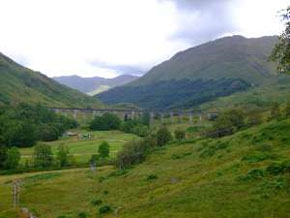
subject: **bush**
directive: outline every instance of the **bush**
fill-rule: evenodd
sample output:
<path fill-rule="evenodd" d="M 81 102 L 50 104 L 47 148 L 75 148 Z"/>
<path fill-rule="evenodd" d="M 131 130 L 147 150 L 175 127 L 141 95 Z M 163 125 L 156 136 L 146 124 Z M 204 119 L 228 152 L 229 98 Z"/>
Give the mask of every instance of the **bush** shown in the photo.
<path fill-rule="evenodd" d="M 99 147 L 98 152 L 100 157 L 103 158 L 108 158 L 109 156 L 110 151 L 110 147 L 108 143 L 105 141 L 104 142 L 103 141 Z"/>
<path fill-rule="evenodd" d="M 106 205 L 99 208 L 99 214 L 106 214 L 112 212 L 112 208 L 108 205 Z"/>
<path fill-rule="evenodd" d="M 57 148 L 57 158 L 61 167 L 68 166 L 69 164 L 69 150 L 68 146 L 64 145 L 65 144 L 60 144 Z"/>
<path fill-rule="evenodd" d="M 149 175 L 148 176 L 146 180 L 149 181 L 155 180 L 159 178 L 157 177 L 159 176 L 151 174 Z"/>
<path fill-rule="evenodd" d="M 174 131 L 175 137 L 177 140 L 181 140 L 185 138 L 185 131 L 180 129 L 177 129 Z"/>
<path fill-rule="evenodd" d="M 145 137 L 145 136 L 149 135 L 150 131 L 148 126 L 142 123 L 142 120 L 130 120 L 123 122 L 120 129 L 121 129 L 121 131 L 128 133 L 132 133 L 137 135 L 141 137 Z"/>
<path fill-rule="evenodd" d="M 0 145 L 0 169 L 3 169 L 4 168 L 7 157 L 7 150 L 8 150 L 6 146 Z"/>
<path fill-rule="evenodd" d="M 136 126 L 132 129 L 132 133 L 140 137 L 145 137 L 149 135 L 150 131 L 148 127 L 149 126 L 142 125 L 140 124 Z"/>
<path fill-rule="evenodd" d="M 7 152 L 7 157 L 5 162 L 4 163 L 4 168 L 7 169 L 16 169 L 18 166 L 21 156 L 21 155 L 18 148 L 14 147 L 10 148 Z"/>
<path fill-rule="evenodd" d="M 104 202 L 103 201 L 99 199 L 95 199 L 91 201 L 91 204 L 94 206 L 100 205 Z"/>
<path fill-rule="evenodd" d="M 238 130 L 245 126 L 245 115 L 243 111 L 239 109 L 232 109 L 230 110 L 225 112 L 221 114 L 215 122 L 212 128 L 205 130 L 204 134 L 207 136 L 215 138 L 216 137 L 221 137 L 232 134 Z"/>
<path fill-rule="evenodd" d="M 277 119 L 281 117 L 282 114 L 278 103 L 274 103 L 271 108 L 269 120 L 273 119 Z"/>
<path fill-rule="evenodd" d="M 156 137 L 157 137 L 157 145 L 161 147 L 162 146 L 166 145 L 168 142 L 172 140 L 172 136 L 171 134 L 166 127 L 162 127 L 162 128 L 158 130 Z"/>
<path fill-rule="evenodd" d="M 79 212 L 78 215 L 79 218 L 87 218 L 89 216 L 88 213 L 84 212 Z"/>
<path fill-rule="evenodd" d="M 51 147 L 50 145 L 40 144 L 39 144 L 34 147 L 34 155 L 33 153 L 34 164 L 36 167 L 45 168 L 52 166 L 53 160 L 52 154 Z"/>
<path fill-rule="evenodd" d="M 106 113 L 101 116 L 98 116 L 93 119 L 90 124 L 90 128 L 91 130 L 100 131 L 116 130 L 120 129 L 121 122 L 120 118 L 116 115 L 111 113 Z"/>
<path fill-rule="evenodd" d="M 135 164 L 142 162 L 145 158 L 145 152 L 147 149 L 147 147 L 143 140 L 139 140 L 139 141 L 128 142 L 128 143 L 124 145 L 121 151 L 117 154 L 116 163 L 118 167 L 122 170 Z"/>

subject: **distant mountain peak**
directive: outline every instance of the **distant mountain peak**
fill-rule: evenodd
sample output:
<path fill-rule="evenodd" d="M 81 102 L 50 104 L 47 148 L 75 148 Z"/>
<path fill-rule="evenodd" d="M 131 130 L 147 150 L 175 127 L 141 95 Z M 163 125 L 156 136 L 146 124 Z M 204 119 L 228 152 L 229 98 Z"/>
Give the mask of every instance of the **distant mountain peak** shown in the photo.
<path fill-rule="evenodd" d="M 96 77 L 83 77 L 76 75 L 71 76 L 67 76 L 53 77 L 53 79 L 67 86 L 78 90 L 84 93 L 90 94 L 97 94 L 103 91 L 109 90 L 110 89 L 114 87 L 123 85 L 133 81 L 139 78 L 139 77 L 127 74 L 123 74 L 125 75 L 120 75 L 114 78 L 106 79 L 108 78 Z"/>
<path fill-rule="evenodd" d="M 180 52 L 176 54 L 170 59 L 154 67 L 142 77 L 122 87 L 113 89 L 97 95 L 104 103 L 132 103 L 142 107 L 148 107 L 167 108 L 184 105 L 189 106 L 212 100 L 217 97 L 233 94 L 235 92 L 248 89 L 253 86 L 258 86 L 276 76 L 275 63 L 268 62 L 268 58 L 277 40 L 277 36 L 269 36 L 257 38 L 248 38 L 238 35 L 225 37 L 196 46 Z"/>

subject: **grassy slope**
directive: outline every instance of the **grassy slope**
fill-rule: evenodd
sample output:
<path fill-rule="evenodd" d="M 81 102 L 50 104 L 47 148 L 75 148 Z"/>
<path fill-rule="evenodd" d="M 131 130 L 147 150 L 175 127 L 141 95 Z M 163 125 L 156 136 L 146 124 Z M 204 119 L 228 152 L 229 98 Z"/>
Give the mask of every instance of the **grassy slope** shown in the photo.
<path fill-rule="evenodd" d="M 277 78 L 275 64 L 267 61 L 277 40 L 277 37 L 265 37 L 250 39 L 239 36 L 222 38 L 211 42 L 200 45 L 178 53 L 168 60 L 154 67 L 142 77 L 124 86 L 111 89 L 96 96 L 104 102 L 110 104 L 114 104 L 122 102 L 127 102 L 136 104 L 145 108 L 152 108 L 156 107 L 165 108 L 178 108 L 183 107 L 187 108 L 194 107 L 199 104 L 211 101 L 218 97 L 231 95 L 233 93 L 225 92 L 226 89 L 234 90 L 232 85 L 219 86 L 215 87 L 215 82 L 227 79 L 239 79 L 246 82 L 253 87 L 264 85 Z M 192 84 L 189 86 L 182 80 L 190 81 L 194 81 L 198 84 Z M 210 81 L 213 83 L 207 86 L 203 84 Z M 166 82 L 168 83 L 167 87 L 161 86 Z M 235 90 L 241 91 L 246 89 Z"/>
<path fill-rule="evenodd" d="M 138 86 L 159 81 L 187 79 L 193 80 L 204 79 L 202 80 L 226 78 L 239 78 L 254 84 L 260 84 L 275 74 L 275 67 L 273 63 L 268 62 L 268 58 L 277 40 L 277 37 L 265 37 L 249 39 L 239 36 L 235 36 L 231 37 L 227 37 L 203 44 L 178 53 L 170 59 L 151 69 L 149 72 L 139 79 L 129 84 L 133 86 Z"/>
<path fill-rule="evenodd" d="M 290 76 L 284 75 L 286 76 L 281 76 L 270 81 L 259 87 L 253 88 L 245 92 L 236 93 L 230 96 L 224 97 L 219 98 L 211 102 L 206 103 L 199 106 L 202 109 L 212 109 L 214 108 L 218 109 L 229 108 L 238 106 L 255 107 L 257 108 L 262 107 L 268 107 L 273 105 L 273 103 L 285 103 L 290 101 Z"/>
<path fill-rule="evenodd" d="M 234 135 L 217 140 L 201 140 L 194 143 L 170 145 L 155 152 L 143 163 L 128 171 L 126 175 L 116 176 L 109 175 L 115 170 L 111 168 L 100 168 L 95 177 L 87 170 L 59 172 L 60 174 L 36 178 L 30 182 L 26 179 L 27 183 L 23 191 L 21 204 L 33 210 L 41 217 L 50 218 L 69 213 L 74 218 L 79 211 L 85 211 L 96 217 L 98 206 L 94 207 L 90 205 L 91 200 L 100 199 L 106 204 L 119 209 L 119 217 L 130 218 L 166 218 L 170 217 L 191 218 L 225 218 L 229 217 L 244 218 L 248 217 L 255 218 L 265 217 L 270 218 L 287 218 L 290 212 L 289 187 L 289 176 L 283 174 L 275 176 L 271 175 L 257 176 L 247 173 L 255 169 L 264 169 L 272 163 L 290 159 L 290 119 L 282 121 L 275 121 L 240 132 Z M 0 184 L 1 192 L 0 199 L 4 204 L 0 205 L 0 211 L 9 208 L 9 202 L 10 190 L 3 184 L 15 177 L 27 177 L 27 175 L 0 177 Z M 152 180 L 148 180 L 148 175 L 155 175 L 159 178 Z M 116 217 L 112 213 L 104 217 Z"/>
<path fill-rule="evenodd" d="M 77 91 L 60 84 L 50 79 L 44 75 L 38 72 L 33 71 L 23 67 L 7 57 L 0 53 L 0 104 L 4 102 L 9 102 L 9 101 L 13 104 L 21 102 L 39 103 L 39 102 L 49 106 L 70 107 L 103 107 L 103 105 L 97 100 L 87 96 Z"/>

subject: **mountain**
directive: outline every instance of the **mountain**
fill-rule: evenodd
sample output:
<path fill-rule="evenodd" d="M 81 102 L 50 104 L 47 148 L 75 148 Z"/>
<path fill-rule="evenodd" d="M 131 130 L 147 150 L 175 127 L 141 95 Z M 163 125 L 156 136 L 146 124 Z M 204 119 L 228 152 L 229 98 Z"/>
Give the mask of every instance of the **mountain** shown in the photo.
<path fill-rule="evenodd" d="M 54 77 L 53 79 L 60 83 L 72 88 L 88 94 L 93 95 L 106 91 L 114 87 L 124 85 L 137 79 L 138 77 L 131 75 L 122 75 L 115 78 L 109 79 L 99 77 L 85 78 L 79 76 L 73 75 L 75 76 L 68 76 Z"/>
<path fill-rule="evenodd" d="M 145 108 L 158 109 L 178 108 L 182 107 L 186 108 L 195 106 L 205 102 L 211 101 L 222 96 L 228 96 L 234 93 L 247 90 L 253 87 L 261 86 L 267 81 L 276 76 L 275 68 L 275 64 L 268 62 L 268 58 L 277 40 L 277 36 L 273 36 L 249 39 L 241 36 L 232 36 L 223 38 L 194 47 L 178 53 L 168 60 L 153 68 L 146 74 L 142 77 L 124 86 L 115 88 L 103 93 L 96 95 L 104 102 L 110 104 L 114 104 L 123 102 L 132 103 Z"/>
<path fill-rule="evenodd" d="M 44 75 L 39 72 L 33 71 L 20 65 L 11 59 L 4 55 L 5 54 L 0 53 L 0 104 L 4 104 L 8 103 L 15 104 L 23 102 L 32 103 L 41 103 L 48 106 L 69 107 L 103 107 L 103 104 L 97 100 L 77 91 L 60 84 Z"/>

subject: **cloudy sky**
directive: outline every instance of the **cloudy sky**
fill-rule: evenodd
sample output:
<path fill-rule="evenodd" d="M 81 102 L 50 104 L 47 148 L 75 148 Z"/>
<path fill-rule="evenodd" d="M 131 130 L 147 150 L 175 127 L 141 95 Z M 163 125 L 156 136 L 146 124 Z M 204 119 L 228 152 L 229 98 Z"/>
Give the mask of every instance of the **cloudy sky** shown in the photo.
<path fill-rule="evenodd" d="M 71 75 L 112 77 L 122 74 L 142 74 L 155 65 L 169 58 L 177 52 L 204 42 L 224 36 L 239 34 L 248 37 L 257 37 L 265 35 L 277 35 L 284 29 L 277 12 L 289 5 L 290 0 L 0 0 L 0 52 L 9 56 L 18 62 L 34 70 L 40 71 L 49 76 Z"/>

